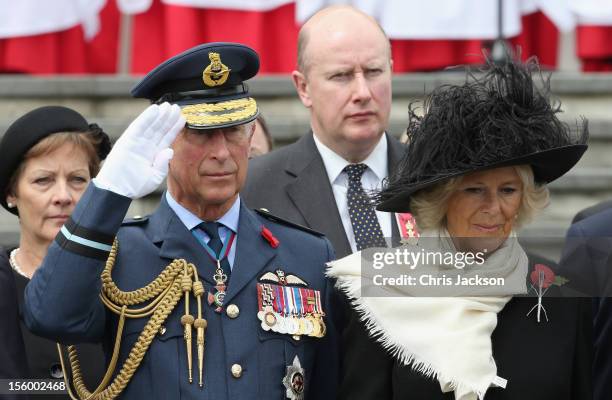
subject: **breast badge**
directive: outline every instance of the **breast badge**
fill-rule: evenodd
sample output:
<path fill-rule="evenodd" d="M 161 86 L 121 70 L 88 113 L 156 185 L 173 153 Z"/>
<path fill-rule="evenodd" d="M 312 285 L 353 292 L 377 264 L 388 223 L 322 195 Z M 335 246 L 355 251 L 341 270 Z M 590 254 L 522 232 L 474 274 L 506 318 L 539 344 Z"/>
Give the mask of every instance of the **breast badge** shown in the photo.
<path fill-rule="evenodd" d="M 286 397 L 292 400 L 304 400 L 305 378 L 305 372 L 300 363 L 298 356 L 295 356 L 292 365 L 287 366 L 287 371 L 285 376 L 282 382 L 286 389 Z"/>
<path fill-rule="evenodd" d="M 323 309 L 320 291 L 308 288 L 308 284 L 296 275 L 288 274 L 279 269 L 274 272 L 268 272 L 261 276 L 257 285 L 258 306 L 259 310 L 257 314 L 263 330 L 292 335 L 297 338 L 301 336 L 308 336 L 320 338 L 325 337 L 326 329 L 324 321 L 325 313 Z"/>

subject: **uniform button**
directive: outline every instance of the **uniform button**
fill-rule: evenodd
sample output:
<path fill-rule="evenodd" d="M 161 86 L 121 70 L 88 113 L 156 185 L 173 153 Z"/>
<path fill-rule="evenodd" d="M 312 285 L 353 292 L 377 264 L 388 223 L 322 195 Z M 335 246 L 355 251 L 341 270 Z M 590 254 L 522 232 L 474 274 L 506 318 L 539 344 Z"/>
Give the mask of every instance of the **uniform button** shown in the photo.
<path fill-rule="evenodd" d="M 163 325 L 161 325 L 158 331 L 159 335 L 162 336 L 166 333 L 166 327 Z"/>
<path fill-rule="evenodd" d="M 231 373 L 234 378 L 240 378 L 242 374 L 242 368 L 240 364 L 233 364 L 231 367 Z"/>
<path fill-rule="evenodd" d="M 54 378 L 55 379 L 62 379 L 64 376 L 60 363 L 56 363 L 51 365 L 49 369 L 50 377 Z"/>
<path fill-rule="evenodd" d="M 238 306 L 234 304 L 229 304 L 226 310 L 227 315 L 231 318 L 234 319 L 238 317 L 240 312 L 240 311 Z"/>

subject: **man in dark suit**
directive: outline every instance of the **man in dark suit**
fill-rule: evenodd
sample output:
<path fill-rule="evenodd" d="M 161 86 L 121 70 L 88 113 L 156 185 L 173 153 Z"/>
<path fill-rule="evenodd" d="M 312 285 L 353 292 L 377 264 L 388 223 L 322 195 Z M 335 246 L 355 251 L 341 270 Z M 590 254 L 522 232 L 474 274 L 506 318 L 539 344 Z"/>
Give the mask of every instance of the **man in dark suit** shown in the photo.
<path fill-rule="evenodd" d="M 580 211 L 576 214 L 572 220 L 572 224 L 576 223 L 590 216 L 598 213 L 607 209 L 612 208 L 612 200 L 606 200 L 584 209 Z"/>
<path fill-rule="evenodd" d="M 346 6 L 334 6 L 322 10 L 313 16 L 303 26 L 298 37 L 298 70 L 292 73 L 292 78 L 301 102 L 309 109 L 311 131 L 293 144 L 256 159 L 250 163 L 247 183 L 242 193 L 244 200 L 250 207 L 268 209 L 275 214 L 325 233 L 334 246 L 337 256 L 342 257 L 371 244 L 379 246 L 381 238 L 398 237 L 398 228 L 394 214 L 375 211 L 367 204 L 355 200 L 363 194 L 380 187 L 403 153 L 403 145 L 384 131 L 388 125 L 391 102 L 391 78 L 392 64 L 389 40 L 376 21 L 356 9 Z M 367 239 L 362 232 L 373 232 Z M 359 220 L 367 221 L 366 225 L 360 225 Z"/>
<path fill-rule="evenodd" d="M 609 399 L 609 386 L 612 379 L 612 301 L 612 245 L 612 202 L 602 202 L 579 212 L 575 217 L 568 231 L 560 265 L 562 275 L 569 278 L 571 284 L 581 292 L 598 297 L 593 299 L 593 329 L 594 351 L 593 359 L 594 399 L 599 400 Z"/>
<path fill-rule="evenodd" d="M 338 376 L 333 313 L 329 306 L 332 287 L 323 274 L 324 264 L 334 258 L 332 246 L 321 234 L 246 208 L 238 195 L 246 177 L 249 149 L 258 108 L 243 82 L 258 73 L 259 58 L 251 48 L 233 43 L 213 43 L 198 46 L 178 55 L 153 70 L 132 91 L 132 95 L 156 102 L 135 120 L 116 143 L 109 157 L 51 246 L 45 260 L 26 290 L 26 323 L 33 332 L 61 341 L 105 341 L 109 361 L 117 374 L 100 395 L 105 398 L 146 399 L 335 399 Z M 132 199 L 149 194 L 161 183 L 168 174 L 168 188 L 152 216 L 122 223 Z M 118 350 L 110 346 L 116 337 L 122 341 Z M 89 392 L 77 387 L 81 398 L 89 397 Z"/>

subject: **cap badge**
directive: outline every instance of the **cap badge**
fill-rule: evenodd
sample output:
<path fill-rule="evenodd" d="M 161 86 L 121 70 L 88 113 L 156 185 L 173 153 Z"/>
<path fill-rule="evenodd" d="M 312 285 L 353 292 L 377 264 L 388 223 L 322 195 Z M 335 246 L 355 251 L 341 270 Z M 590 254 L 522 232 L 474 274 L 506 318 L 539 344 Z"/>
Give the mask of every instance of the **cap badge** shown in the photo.
<path fill-rule="evenodd" d="M 209 52 L 208 56 L 211 62 L 203 71 L 203 80 L 205 85 L 211 87 L 218 86 L 223 84 L 228 80 L 229 74 L 231 70 L 225 65 L 221 61 L 219 53 L 213 52 Z"/>

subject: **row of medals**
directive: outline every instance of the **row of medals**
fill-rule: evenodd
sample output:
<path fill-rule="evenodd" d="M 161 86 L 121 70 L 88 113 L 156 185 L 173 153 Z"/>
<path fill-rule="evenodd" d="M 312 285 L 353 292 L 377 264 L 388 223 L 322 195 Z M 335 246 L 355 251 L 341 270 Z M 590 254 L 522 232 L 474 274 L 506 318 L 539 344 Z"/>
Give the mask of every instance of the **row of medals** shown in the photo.
<path fill-rule="evenodd" d="M 263 311 L 259 311 L 258 316 L 262 323 L 262 328 L 267 331 L 271 330 L 278 333 L 300 336 L 304 335 L 314 337 L 321 338 L 325 336 L 326 328 L 322 315 L 318 314 L 310 314 L 303 316 L 284 316 L 274 311 L 273 308 L 268 306 Z"/>

